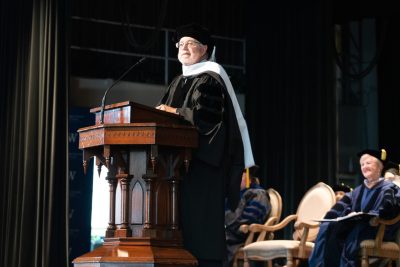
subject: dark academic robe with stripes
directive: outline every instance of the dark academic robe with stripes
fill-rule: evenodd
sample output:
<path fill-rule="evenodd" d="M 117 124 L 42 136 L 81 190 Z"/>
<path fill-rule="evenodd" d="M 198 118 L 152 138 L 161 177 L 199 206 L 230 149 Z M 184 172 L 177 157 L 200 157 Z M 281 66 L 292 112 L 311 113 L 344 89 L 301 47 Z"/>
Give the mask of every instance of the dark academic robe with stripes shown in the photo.
<path fill-rule="evenodd" d="M 199 146 L 193 152 L 188 173 L 183 172 L 183 180 L 180 187 L 181 223 L 184 247 L 193 254 L 196 258 L 206 260 L 224 260 L 226 251 L 224 223 L 224 216 L 225 198 L 228 198 L 230 207 L 236 207 L 239 199 L 241 176 L 244 168 L 243 143 L 232 103 L 223 81 L 215 72 L 206 72 L 196 75 L 187 77 L 179 76 L 171 83 L 166 94 L 159 104 L 165 104 L 177 108 L 177 112 L 197 128 L 199 135 Z"/>
<path fill-rule="evenodd" d="M 360 266 L 360 261 L 359 257 L 360 241 L 367 239 L 373 239 L 377 232 L 377 227 L 370 226 L 369 219 L 356 220 L 333 222 L 322 222 L 311 257 L 309 259 L 309 266 L 314 267 L 329 267 L 327 266 L 337 267 Z M 330 219 L 340 217 L 348 214 L 351 212 L 356 212 L 363 211 L 363 212 L 376 214 L 387 219 L 396 217 L 400 211 L 399 205 L 400 201 L 400 192 L 398 187 L 390 181 L 382 180 L 371 189 L 367 188 L 364 183 L 355 188 L 352 192 L 347 193 L 341 200 L 336 203 L 330 211 L 326 214 L 325 218 Z M 399 224 L 386 227 L 384 240 L 393 240 L 395 232 L 399 226 Z M 390 206 L 384 206 L 385 198 L 390 199 L 394 205 Z"/>
<path fill-rule="evenodd" d="M 225 215 L 225 227 L 227 246 L 227 261 L 231 266 L 234 255 L 238 248 L 244 244 L 247 237 L 247 235 L 240 231 L 240 226 L 244 224 L 250 225 L 254 223 L 261 224 L 265 223 L 266 220 L 270 214 L 271 210 L 271 205 L 268 194 L 264 188 L 255 183 L 251 183 L 249 188 L 243 189 L 240 193 L 241 197 L 237 208 L 233 211 L 227 208 Z"/>

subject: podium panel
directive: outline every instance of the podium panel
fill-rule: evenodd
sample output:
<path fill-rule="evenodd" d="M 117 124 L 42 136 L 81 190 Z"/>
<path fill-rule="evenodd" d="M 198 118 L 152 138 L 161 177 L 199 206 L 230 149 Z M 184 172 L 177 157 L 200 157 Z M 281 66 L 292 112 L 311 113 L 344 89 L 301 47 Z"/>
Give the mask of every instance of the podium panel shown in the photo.
<path fill-rule="evenodd" d="M 179 116 L 131 102 L 124 102 L 106 106 L 104 116 L 104 124 L 100 124 L 100 107 L 90 110 L 97 115 L 95 125 L 79 129 L 79 147 L 83 152 L 83 167 L 85 172 L 90 158 L 95 157 L 98 170 L 104 165 L 108 170 L 106 178 L 109 185 L 109 194 L 110 206 L 108 211 L 109 219 L 104 242 L 102 246 L 77 258 L 73 261 L 74 265 L 82 267 L 93 266 L 197 266 L 197 260 L 183 248 L 179 222 L 179 184 L 182 178 L 180 174 L 188 170 L 191 159 L 191 150 L 197 147 L 198 135 L 196 128 L 190 125 Z"/>

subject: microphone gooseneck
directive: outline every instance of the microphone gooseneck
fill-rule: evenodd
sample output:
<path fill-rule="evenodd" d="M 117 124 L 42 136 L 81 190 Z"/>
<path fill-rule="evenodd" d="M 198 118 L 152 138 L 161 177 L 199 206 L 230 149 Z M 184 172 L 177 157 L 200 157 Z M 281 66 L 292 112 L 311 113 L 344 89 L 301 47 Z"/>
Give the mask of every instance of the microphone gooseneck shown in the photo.
<path fill-rule="evenodd" d="M 112 88 L 122 80 L 132 69 L 143 62 L 146 58 L 147 57 L 143 57 L 139 60 L 124 72 L 111 86 L 107 88 L 102 99 L 100 115 L 100 124 L 104 124 L 104 111 L 106 100 L 107 95 L 111 88 Z"/>

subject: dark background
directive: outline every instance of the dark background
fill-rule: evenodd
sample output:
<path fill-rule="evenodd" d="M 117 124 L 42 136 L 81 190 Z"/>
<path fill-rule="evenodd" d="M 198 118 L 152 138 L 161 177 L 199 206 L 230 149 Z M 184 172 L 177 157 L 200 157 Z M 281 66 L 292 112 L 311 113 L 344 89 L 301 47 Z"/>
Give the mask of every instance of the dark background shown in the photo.
<path fill-rule="evenodd" d="M 275 187 L 283 196 L 284 215 L 294 212 L 305 191 L 320 180 L 332 185 L 341 182 L 354 186 L 361 181 L 356 153 L 365 147 L 385 148 L 392 160 L 400 161 L 400 142 L 396 131 L 397 105 L 399 93 L 395 86 L 396 64 L 400 60 L 398 34 L 399 18 L 393 6 L 373 1 L 289 1 L 257 3 L 253 1 L 200 1 L 195 3 L 186 1 L 118 1 L 72 1 L 71 6 L 70 36 L 71 50 L 71 76 L 107 79 L 116 79 L 129 66 L 143 55 L 154 55 L 162 57 L 167 49 L 170 58 L 169 65 L 168 82 L 163 79 L 165 69 L 161 68 L 157 58 L 152 58 L 123 79 L 127 81 L 157 84 L 165 86 L 180 70 L 172 40 L 173 32 L 177 26 L 192 22 L 197 22 L 209 28 L 215 37 L 237 38 L 245 41 L 245 50 L 217 38 L 217 61 L 225 66 L 235 65 L 244 67 L 244 71 L 227 67 L 228 72 L 237 92 L 245 95 L 245 116 L 247 120 L 256 161 L 261 167 L 259 175 L 264 187 Z M 88 47 L 123 53 L 118 54 L 88 51 Z M 365 99 L 370 86 L 376 91 L 375 97 Z M 363 49 L 372 45 L 370 56 L 362 57 Z M 336 76 L 338 72 L 342 74 L 339 91 Z M 170 40 L 171 47 L 165 48 L 164 38 Z M 371 99 L 377 102 L 375 109 L 369 107 Z M 127 27 L 131 25 L 145 26 L 141 29 Z M 340 35 L 334 32 L 338 26 L 341 30 Z M 376 123 L 366 124 L 371 119 Z M 165 38 L 164 31 L 169 33 Z"/>
<path fill-rule="evenodd" d="M 356 152 L 366 147 L 387 149 L 390 160 L 400 162 L 400 139 L 398 135 L 398 110 L 397 65 L 400 60 L 399 15 L 394 3 L 389 4 L 383 1 L 283 1 L 275 2 L 253 1 L 170 1 L 153 0 L 139 1 L 19 0 L 0 2 L 0 40 L 1 124 L 2 176 L 5 180 L 2 192 L 1 237 L 9 237 L 9 228 L 14 236 L 5 239 L 0 258 L 23 262 L 35 257 L 38 261 L 49 258 L 47 252 L 62 251 L 55 245 L 69 246 L 70 260 L 88 250 L 89 242 L 73 237 L 80 230 L 88 237 L 90 222 L 91 188 L 90 176 L 72 180 L 79 167 L 78 151 L 70 147 L 68 161 L 64 148 L 67 138 L 62 138 L 65 130 L 60 126 L 55 155 L 48 153 L 40 138 L 53 141 L 54 136 L 28 136 L 30 132 L 39 133 L 44 127 L 39 123 L 47 115 L 50 130 L 67 121 L 65 104 L 69 105 L 69 137 L 73 136 L 76 128 L 92 123 L 86 110 L 100 104 L 99 97 L 107 86 L 99 87 L 96 94 L 83 93 L 70 81 L 77 77 L 104 80 L 115 80 L 130 66 L 144 55 L 149 59 L 125 77 L 124 82 L 156 85 L 163 89 L 180 70 L 172 40 L 173 31 L 177 26 L 191 22 L 197 22 L 209 28 L 217 40 L 217 61 L 224 66 L 231 78 L 237 93 L 244 96 L 246 117 L 256 162 L 261 167 L 259 174 L 263 187 L 273 187 L 283 196 L 283 216 L 293 213 L 305 191 L 320 181 L 333 185 L 339 182 L 345 182 L 353 186 L 361 182 Z M 36 190 L 41 184 L 54 186 L 69 198 L 69 211 L 65 212 L 64 195 L 53 194 L 50 202 L 45 201 L 49 197 L 48 190 Z M 43 23 L 56 18 L 61 21 L 48 23 L 58 34 L 55 43 L 37 40 L 46 40 Z M 64 214 L 70 215 L 69 232 L 69 244 L 59 229 L 65 228 Z M 49 212 L 31 199 L 54 203 L 55 213 Z M 40 170 L 48 168 L 50 162 L 60 174 L 38 175 Z M 31 228 L 28 222 L 31 213 L 36 216 L 36 228 Z M 64 183 L 64 169 L 59 167 L 69 167 L 69 182 Z M 46 227 L 54 224 L 53 237 L 46 236 Z M 37 156 L 48 156 L 49 161 L 37 162 Z M 19 207 L 19 196 L 24 200 L 25 210 Z M 66 100 L 62 95 L 64 87 L 70 97 Z M 54 83 L 52 71 L 60 75 Z M 114 88 L 113 97 L 119 94 L 118 88 Z M 54 92 L 58 92 L 54 98 L 46 97 Z M 27 145 L 14 140 L 31 141 Z M 83 116 L 74 123 L 71 118 Z M 57 55 L 53 61 L 46 56 Z M 290 238 L 290 229 L 284 234 Z M 45 84 L 46 73 L 50 81 Z M 15 250 L 20 244 L 23 249 Z"/>

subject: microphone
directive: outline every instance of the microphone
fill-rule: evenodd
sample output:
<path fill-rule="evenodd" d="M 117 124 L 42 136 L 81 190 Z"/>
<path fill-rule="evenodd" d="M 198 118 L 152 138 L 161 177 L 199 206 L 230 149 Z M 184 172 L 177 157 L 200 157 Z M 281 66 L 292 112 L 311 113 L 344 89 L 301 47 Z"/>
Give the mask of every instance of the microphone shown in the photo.
<path fill-rule="evenodd" d="M 134 68 L 138 65 L 142 63 L 146 58 L 147 57 L 143 57 L 139 60 L 124 72 L 111 86 L 107 88 L 102 99 L 101 109 L 100 114 L 100 124 L 103 124 L 104 122 L 104 111 L 106 99 L 106 97 L 111 88 L 112 88 L 117 84 Z"/>

